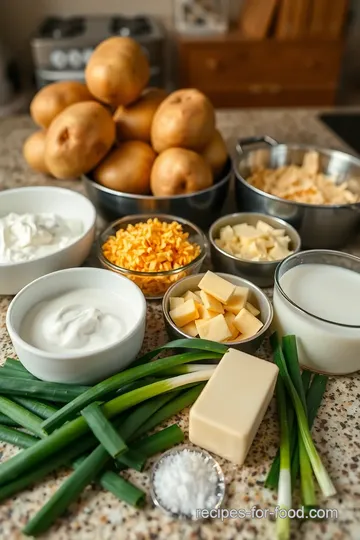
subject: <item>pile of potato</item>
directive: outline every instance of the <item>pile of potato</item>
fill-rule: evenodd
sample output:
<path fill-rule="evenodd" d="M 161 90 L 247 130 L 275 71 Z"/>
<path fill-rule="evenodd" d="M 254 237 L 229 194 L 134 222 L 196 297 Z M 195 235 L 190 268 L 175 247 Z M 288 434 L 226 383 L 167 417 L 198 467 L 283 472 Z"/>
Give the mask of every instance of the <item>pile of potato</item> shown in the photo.
<path fill-rule="evenodd" d="M 221 135 L 215 126 L 215 113 L 212 105 L 205 95 L 195 89 L 179 90 L 167 96 L 165 90 L 153 88 L 145 89 L 150 77 L 150 70 L 147 58 L 139 44 L 128 37 L 114 37 L 104 41 L 94 51 L 85 70 L 86 85 L 78 82 L 58 82 L 45 87 L 38 92 L 31 103 L 30 110 L 33 120 L 41 129 L 30 136 L 25 142 L 23 150 L 25 159 L 33 169 L 61 179 L 75 178 L 88 173 L 99 183 L 113 190 L 136 194 L 152 194 L 156 196 L 169 196 L 194 192 L 210 187 L 222 171 L 227 160 L 227 150 Z"/>

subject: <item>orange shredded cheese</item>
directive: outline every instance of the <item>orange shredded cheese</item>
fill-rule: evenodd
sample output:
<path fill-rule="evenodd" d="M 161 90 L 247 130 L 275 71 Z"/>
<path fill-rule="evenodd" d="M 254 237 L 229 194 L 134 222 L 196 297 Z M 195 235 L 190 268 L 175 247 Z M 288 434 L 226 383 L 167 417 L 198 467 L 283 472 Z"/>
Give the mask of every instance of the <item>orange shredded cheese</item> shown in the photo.
<path fill-rule="evenodd" d="M 170 271 L 179 269 L 187 265 L 197 258 L 201 251 L 198 245 L 188 240 L 189 234 L 183 231 L 182 225 L 176 221 L 170 222 L 162 222 L 157 218 L 134 224 L 129 224 L 125 229 L 119 229 L 114 236 L 110 236 L 102 246 L 103 256 L 113 264 L 131 271 L 153 273 Z M 187 272 L 179 272 L 169 276 L 135 276 L 124 274 L 139 285 L 147 296 L 155 296 L 163 294 L 172 283 L 185 276 Z"/>

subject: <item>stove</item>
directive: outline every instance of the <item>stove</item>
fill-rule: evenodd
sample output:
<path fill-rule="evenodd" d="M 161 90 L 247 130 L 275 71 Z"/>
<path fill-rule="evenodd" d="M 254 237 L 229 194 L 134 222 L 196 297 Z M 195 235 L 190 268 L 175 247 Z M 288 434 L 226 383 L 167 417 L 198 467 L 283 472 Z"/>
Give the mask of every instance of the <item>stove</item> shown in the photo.
<path fill-rule="evenodd" d="M 95 47 L 106 38 L 113 36 L 124 36 L 131 37 L 139 43 L 149 58 L 151 74 L 149 86 L 165 87 L 165 32 L 163 27 L 156 19 L 143 15 L 128 17 L 117 15 L 109 16 L 99 16 L 49 17 L 42 22 L 31 41 L 32 54 L 35 67 L 36 82 L 39 88 L 50 83 L 63 80 L 73 80 L 84 81 L 84 69 Z"/>

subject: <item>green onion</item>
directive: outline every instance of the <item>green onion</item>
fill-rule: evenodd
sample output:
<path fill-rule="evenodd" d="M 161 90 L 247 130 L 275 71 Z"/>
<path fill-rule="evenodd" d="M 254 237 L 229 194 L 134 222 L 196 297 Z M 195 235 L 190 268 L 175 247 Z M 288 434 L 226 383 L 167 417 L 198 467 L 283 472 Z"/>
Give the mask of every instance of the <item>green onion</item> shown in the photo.
<path fill-rule="evenodd" d="M 35 380 L 27 380 L 25 383 L 23 378 L 13 377 L 0 378 L 0 394 L 15 396 L 13 395 L 35 397 L 38 399 L 43 399 L 51 401 L 67 403 L 79 396 L 87 391 L 89 387 L 85 386 L 79 386 L 56 383 L 52 383 Z"/>
<path fill-rule="evenodd" d="M 119 499 L 136 508 L 142 507 L 145 503 L 146 493 L 123 478 L 113 471 L 104 471 L 99 480 L 99 482 L 104 489 L 114 494 Z"/>
<path fill-rule="evenodd" d="M 13 396 L 12 400 L 38 416 L 43 419 L 51 417 L 52 415 L 56 413 L 58 409 L 48 404 L 45 404 L 39 401 L 35 400 L 31 398 L 17 396 Z"/>
<path fill-rule="evenodd" d="M 41 419 L 37 416 L 30 412 L 28 410 L 9 399 L 4 397 L 0 397 L 0 412 L 7 416 L 21 426 L 27 429 L 33 433 L 41 437 L 45 437 L 46 433 L 44 431 L 41 426 Z"/>
<path fill-rule="evenodd" d="M 82 416 L 85 418 L 86 422 L 93 433 L 100 443 L 111 457 L 115 458 L 124 453 L 128 448 L 123 439 L 115 429 L 111 422 L 106 418 L 98 404 L 95 402 L 85 407 L 81 412 Z"/>
<path fill-rule="evenodd" d="M 164 451 L 184 441 L 184 434 L 177 424 L 174 424 L 166 428 L 142 439 L 136 442 L 136 446 L 146 458 L 150 457 L 156 454 Z"/>
<path fill-rule="evenodd" d="M 311 437 L 306 414 L 300 398 L 291 380 L 286 364 L 281 347 L 277 346 L 275 353 L 275 361 L 279 368 L 281 376 L 291 397 L 296 414 L 298 422 L 300 433 L 305 446 L 306 451 L 309 457 L 315 476 L 324 495 L 328 497 L 334 495 L 336 491 L 316 449 Z"/>
<path fill-rule="evenodd" d="M 79 438 L 88 431 L 88 427 L 83 417 L 79 417 L 66 423 L 60 428 L 44 439 L 40 441 L 34 446 L 16 455 L 0 465 L 0 485 L 7 483 L 35 466 L 40 462 L 64 448 Z M 160 394 L 165 393 L 190 383 L 194 383 L 208 380 L 215 369 L 208 369 L 210 370 L 180 376 L 153 383 L 149 385 L 120 396 L 103 405 L 102 410 L 107 418 L 111 418 L 125 410 L 143 401 Z"/>
<path fill-rule="evenodd" d="M 280 469 L 278 491 L 278 504 L 281 509 L 288 512 L 292 505 L 291 487 L 290 442 L 290 437 L 287 413 L 288 407 L 286 399 L 284 384 L 280 376 L 278 377 L 276 385 L 276 395 L 278 408 L 278 412 L 280 424 Z M 283 517 L 277 516 L 277 536 L 278 540 L 288 540 L 290 537 L 290 517 Z"/>
<path fill-rule="evenodd" d="M 312 427 L 322 400 L 324 393 L 325 393 L 328 377 L 324 375 L 315 374 L 306 396 L 308 415 L 309 426 Z"/>
<path fill-rule="evenodd" d="M 302 384 L 304 391 L 304 392 L 306 396 L 311 383 L 312 374 L 311 372 L 307 370 L 303 370 L 301 376 Z"/>
<path fill-rule="evenodd" d="M 122 470 L 128 468 L 133 469 L 137 471 L 142 472 L 146 463 L 146 457 L 136 449 L 131 449 L 126 452 L 122 455 L 117 458 L 118 462 L 120 465 L 118 468 Z"/>
<path fill-rule="evenodd" d="M 30 373 L 10 367 L 3 367 L 1 368 L 0 369 L 0 378 L 16 378 L 24 380 L 28 380 L 31 379 L 38 380 L 30 374 Z"/>
<path fill-rule="evenodd" d="M 220 355 L 216 353 L 202 352 L 198 353 L 185 353 L 156 360 L 145 365 L 130 368 L 99 383 L 82 394 L 66 405 L 50 418 L 44 421 L 43 428 L 49 433 L 54 429 L 58 427 L 68 420 L 73 418 L 73 416 L 93 401 L 97 401 L 107 394 L 119 388 L 125 384 L 162 371 L 177 365 L 209 359 L 220 359 Z"/>
<path fill-rule="evenodd" d="M 19 360 L 11 358 L 7 358 L 5 362 L 4 367 L 12 368 L 17 370 L 23 372 L 29 373 Z"/>
<path fill-rule="evenodd" d="M 7 427 L 0 424 L 0 440 L 7 443 L 24 448 L 28 448 L 38 442 L 38 439 L 30 435 L 12 428 Z"/>
<path fill-rule="evenodd" d="M 0 414 L 0 424 L 12 427 L 17 427 L 19 424 L 5 415 L 4 416 L 1 412 Z"/>
<path fill-rule="evenodd" d="M 160 375 L 163 376 L 172 376 L 184 374 L 188 373 L 192 373 L 198 371 L 209 369 L 209 364 L 185 364 L 183 365 L 176 366 L 163 371 L 162 371 Z"/>
<path fill-rule="evenodd" d="M 161 352 L 164 350 L 179 349 L 189 349 L 205 351 L 212 353 L 217 353 L 222 356 L 228 351 L 229 347 L 220 343 L 214 342 L 209 340 L 196 338 L 192 339 L 184 338 L 186 339 L 180 339 L 169 342 L 147 353 L 137 360 L 133 365 L 134 366 L 141 365 L 150 361 L 154 358 Z"/>

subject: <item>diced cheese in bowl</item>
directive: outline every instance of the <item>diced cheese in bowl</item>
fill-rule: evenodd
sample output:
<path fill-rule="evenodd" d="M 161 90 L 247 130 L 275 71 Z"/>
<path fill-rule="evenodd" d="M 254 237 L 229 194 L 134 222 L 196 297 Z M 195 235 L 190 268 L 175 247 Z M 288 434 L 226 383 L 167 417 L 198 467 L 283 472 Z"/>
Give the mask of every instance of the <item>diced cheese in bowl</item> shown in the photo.
<path fill-rule="evenodd" d="M 220 230 L 219 238 L 215 240 L 216 245 L 221 249 L 232 255 L 241 259 L 252 261 L 274 261 L 281 260 L 294 252 L 289 249 L 291 241 L 290 237 L 286 235 L 286 230 L 279 228 L 275 228 L 262 220 L 258 220 L 255 226 L 243 223 L 232 226 L 228 225 Z"/>
<path fill-rule="evenodd" d="M 170 316 L 175 325 L 191 337 L 197 337 L 226 343 L 240 341 L 253 337 L 262 328 L 263 324 L 259 318 L 260 312 L 258 308 L 249 302 L 250 290 L 246 287 L 234 285 L 225 279 L 209 271 L 201 280 L 199 284 L 199 289 L 186 291 L 181 297 L 170 298 Z"/>

